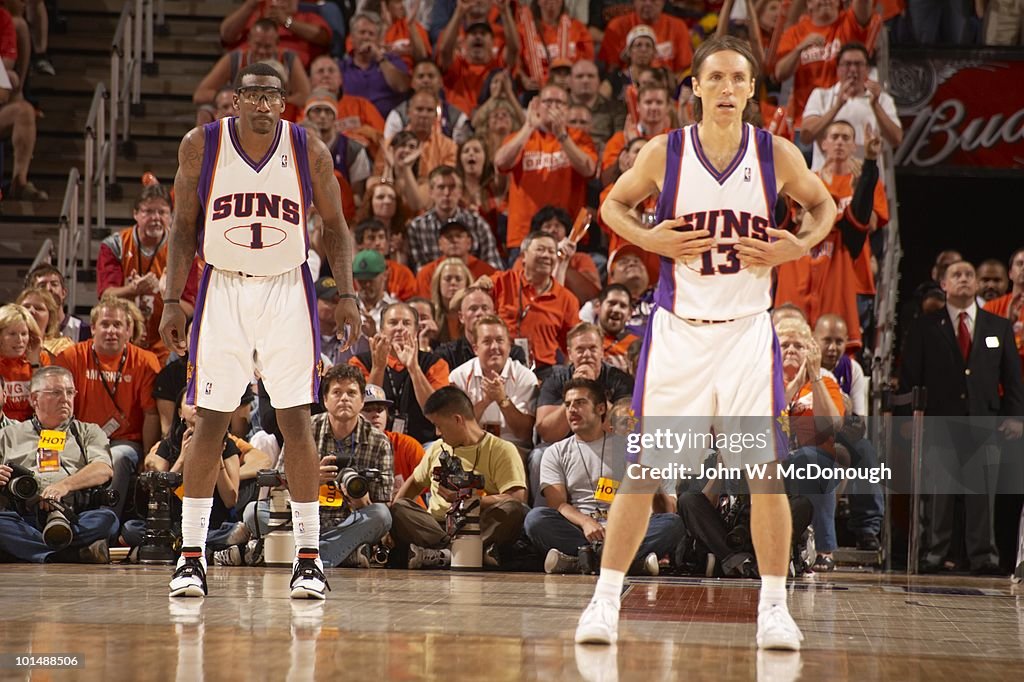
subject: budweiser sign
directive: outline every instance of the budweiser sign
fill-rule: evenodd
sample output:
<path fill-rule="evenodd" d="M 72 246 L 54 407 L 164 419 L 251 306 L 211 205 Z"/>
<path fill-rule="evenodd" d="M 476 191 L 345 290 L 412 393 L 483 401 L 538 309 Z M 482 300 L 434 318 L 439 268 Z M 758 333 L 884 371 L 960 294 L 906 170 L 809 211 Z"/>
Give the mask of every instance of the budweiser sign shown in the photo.
<path fill-rule="evenodd" d="M 891 60 L 891 93 L 898 107 L 904 130 L 904 139 L 895 156 L 897 166 L 906 169 L 928 169 L 934 172 L 1008 172 L 1024 170 L 1024 55 L 987 49 L 983 50 L 945 52 L 939 57 L 911 52 L 895 52 Z"/>

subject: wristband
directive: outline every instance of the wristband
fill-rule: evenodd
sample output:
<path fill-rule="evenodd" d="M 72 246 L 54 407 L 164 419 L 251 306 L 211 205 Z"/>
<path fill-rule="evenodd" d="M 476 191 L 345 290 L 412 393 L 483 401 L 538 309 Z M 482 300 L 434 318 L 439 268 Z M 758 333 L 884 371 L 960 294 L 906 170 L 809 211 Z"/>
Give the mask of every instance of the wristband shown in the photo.
<path fill-rule="evenodd" d="M 559 135 L 556 136 L 557 141 L 560 143 L 564 142 L 568 137 L 568 132 L 564 132 Z"/>
<path fill-rule="evenodd" d="M 348 293 L 341 293 L 343 294 L 339 294 L 339 298 L 342 299 L 349 299 L 353 300 L 358 301 L 358 298 L 356 294 Z"/>
<path fill-rule="evenodd" d="M 163 299 L 163 303 L 164 305 L 173 304 L 180 304 L 180 299 Z"/>
<path fill-rule="evenodd" d="M 284 26 L 286 29 L 290 29 L 293 23 L 293 18 L 292 16 L 288 16 L 285 20 L 284 22 Z"/>

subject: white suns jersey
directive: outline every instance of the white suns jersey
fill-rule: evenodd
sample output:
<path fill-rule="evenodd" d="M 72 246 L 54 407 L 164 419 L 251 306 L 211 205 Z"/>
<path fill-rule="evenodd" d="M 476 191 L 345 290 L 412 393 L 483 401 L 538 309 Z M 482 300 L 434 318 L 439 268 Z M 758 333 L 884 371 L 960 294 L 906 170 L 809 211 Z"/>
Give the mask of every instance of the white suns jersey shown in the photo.
<path fill-rule="evenodd" d="M 766 229 L 774 226 L 773 211 L 777 195 L 771 134 L 745 123 L 742 140 L 735 157 L 723 172 L 718 172 L 701 149 L 696 124 L 669 132 L 665 178 L 657 206 L 657 221 L 685 217 L 688 226 L 676 229 L 707 229 L 715 240 L 714 246 L 700 257 L 686 263 L 662 258 L 660 276 L 655 297 L 657 303 L 682 318 L 715 321 L 735 319 L 767 310 L 771 303 L 771 269 L 766 267 L 747 267 L 741 264 L 734 247 L 740 237 L 747 236 L 768 240 Z"/>
<path fill-rule="evenodd" d="M 243 151 L 235 127 L 237 118 L 225 118 L 204 126 L 205 148 L 198 192 L 203 219 L 198 238 L 199 256 L 214 268 L 260 276 L 278 275 L 299 267 L 306 261 L 308 248 L 306 225 L 307 209 L 312 200 L 305 129 L 283 120 L 279 122 L 272 143 L 263 159 L 254 161 Z"/>

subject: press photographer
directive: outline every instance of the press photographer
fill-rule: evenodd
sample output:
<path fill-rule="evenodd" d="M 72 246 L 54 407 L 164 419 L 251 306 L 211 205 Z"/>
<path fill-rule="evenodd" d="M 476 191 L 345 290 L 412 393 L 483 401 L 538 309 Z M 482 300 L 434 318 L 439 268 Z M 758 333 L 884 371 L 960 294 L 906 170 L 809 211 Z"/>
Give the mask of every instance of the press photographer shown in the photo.
<path fill-rule="evenodd" d="M 179 488 L 185 460 L 189 455 L 196 418 L 196 407 L 184 404 L 184 390 L 176 401 L 177 413 L 169 434 L 144 458 L 144 473 L 140 475 L 136 495 L 137 512 L 146 516 L 146 520 L 133 519 L 124 523 L 122 534 L 125 543 L 132 547 L 140 547 L 139 560 L 169 562 L 176 558 L 179 545 L 182 508 L 180 499 L 175 491 Z M 240 482 L 240 450 L 225 433 L 219 471 L 208 524 L 207 550 L 213 551 L 246 541 L 250 535 L 244 526 L 232 521 L 232 513 L 238 497 Z"/>
<path fill-rule="evenodd" d="M 476 419 L 473 405 L 469 397 L 457 387 L 447 386 L 437 390 L 426 402 L 423 413 L 435 426 L 441 437 L 429 450 L 399 491 L 392 507 L 393 522 L 392 535 L 398 547 L 409 546 L 409 568 L 443 568 L 451 565 L 450 537 L 446 529 L 449 507 L 459 498 L 459 491 L 444 487 L 434 474 L 444 453 L 454 454 L 466 474 L 480 474 L 484 480 L 480 499 L 480 532 L 487 566 L 498 566 L 496 548 L 513 542 L 519 537 L 527 511 L 526 474 L 516 446 L 484 430 Z M 413 501 L 429 487 L 431 495 L 427 511 Z"/>
<path fill-rule="evenodd" d="M 361 416 L 366 385 L 363 373 L 351 365 L 336 365 L 327 371 L 321 382 L 325 412 L 312 417 L 313 436 L 320 458 L 320 536 L 319 553 L 325 567 L 369 567 L 369 547 L 379 543 L 391 527 L 391 514 L 387 506 L 393 491 L 393 457 L 389 439 Z M 244 516 L 246 525 L 254 535 L 261 537 L 267 534 L 270 508 L 266 500 L 247 506 Z M 223 566 L 258 562 L 253 541 L 248 548 L 233 548 L 215 555 L 215 561 Z M 285 473 L 283 453 L 278 460 L 278 471 Z"/>
<path fill-rule="evenodd" d="M 37 563 L 54 562 L 109 563 L 108 539 L 118 530 L 117 516 L 110 508 L 99 508 L 105 501 L 106 488 L 97 489 L 111 481 L 112 470 L 108 439 L 98 426 L 73 419 L 73 407 L 76 391 L 71 373 L 60 366 L 47 366 L 36 371 L 29 385 L 32 418 L 0 430 L 0 508 L 0 559 Z M 13 475 L 15 466 L 28 470 L 20 476 Z M 52 541 L 48 545 L 43 533 L 49 523 L 51 528 L 46 537 Z"/>

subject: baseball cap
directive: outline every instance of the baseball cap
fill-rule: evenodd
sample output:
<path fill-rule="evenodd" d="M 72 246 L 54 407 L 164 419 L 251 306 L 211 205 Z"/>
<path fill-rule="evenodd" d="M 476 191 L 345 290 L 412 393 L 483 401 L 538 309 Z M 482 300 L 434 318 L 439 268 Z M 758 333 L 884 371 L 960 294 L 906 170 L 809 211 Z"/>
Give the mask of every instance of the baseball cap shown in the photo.
<path fill-rule="evenodd" d="M 393 404 L 393 401 L 389 400 L 386 396 L 384 389 L 379 386 L 372 384 L 367 384 L 364 393 L 364 405 L 377 404 L 385 404 L 389 406 Z"/>
<path fill-rule="evenodd" d="M 551 70 L 559 68 L 564 68 L 571 69 L 573 65 L 573 62 L 567 58 L 559 57 L 551 61 L 550 66 Z"/>
<path fill-rule="evenodd" d="M 327 299 L 336 298 L 339 294 L 336 281 L 333 277 L 321 277 L 316 281 L 315 286 L 316 295 L 318 299 Z"/>
<path fill-rule="evenodd" d="M 469 25 L 465 29 L 465 33 L 468 34 L 480 30 L 484 31 L 492 35 L 494 34 L 493 29 L 489 22 L 482 21 L 484 22 L 476 22 Z"/>
<path fill-rule="evenodd" d="M 657 256 L 640 248 L 639 246 L 629 243 L 625 243 L 610 254 L 608 265 L 608 274 L 614 273 L 613 272 L 618 260 L 623 256 L 631 254 L 637 256 L 647 271 L 650 281 L 651 286 L 655 285 L 659 278 L 660 272 L 660 262 Z"/>
<path fill-rule="evenodd" d="M 653 29 L 649 26 L 643 24 L 639 24 L 629 31 L 621 58 L 626 59 L 628 56 L 628 51 L 635 40 L 644 37 L 649 38 L 656 47 L 657 40 Z"/>
<path fill-rule="evenodd" d="M 457 220 L 451 220 L 441 226 L 438 232 L 439 236 L 443 235 L 453 230 L 460 230 L 468 234 L 470 233 L 469 227 Z"/>
<path fill-rule="evenodd" d="M 318 107 L 324 107 L 329 108 L 337 116 L 337 100 L 321 91 L 315 91 L 307 100 L 304 109 L 304 115 L 308 116 L 311 109 Z"/>
<path fill-rule="evenodd" d="M 386 271 L 387 267 L 384 257 L 377 250 L 365 249 L 356 254 L 353 263 L 353 275 L 355 279 L 371 279 Z"/>

